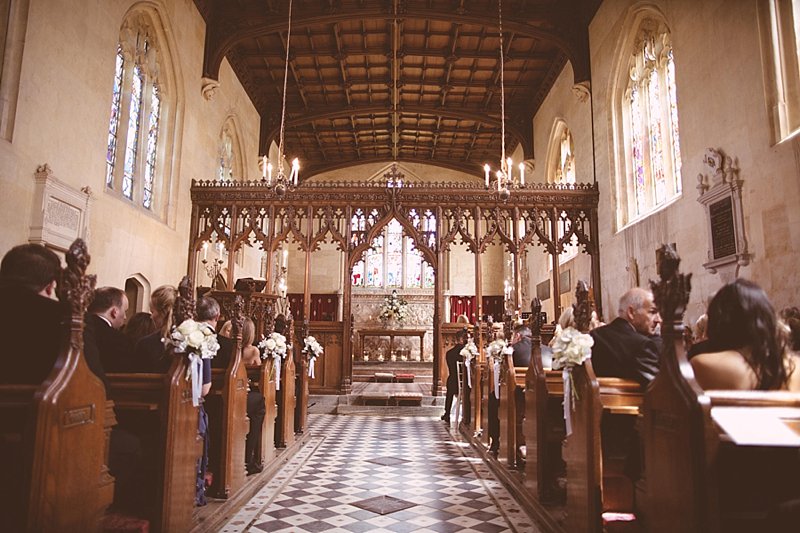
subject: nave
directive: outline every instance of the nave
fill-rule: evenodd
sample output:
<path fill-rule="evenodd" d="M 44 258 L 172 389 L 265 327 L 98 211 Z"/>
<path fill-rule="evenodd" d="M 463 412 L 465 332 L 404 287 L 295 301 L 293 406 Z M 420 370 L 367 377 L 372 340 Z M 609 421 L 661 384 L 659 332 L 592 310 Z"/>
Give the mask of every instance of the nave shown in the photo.
<path fill-rule="evenodd" d="M 275 533 L 284 532 L 431 532 L 496 533 L 509 531 L 531 533 L 540 531 L 470 446 L 438 419 L 429 417 L 348 416 L 310 415 L 311 440 L 248 503 L 242 506 L 221 531 L 227 533 L 250 531 Z"/>

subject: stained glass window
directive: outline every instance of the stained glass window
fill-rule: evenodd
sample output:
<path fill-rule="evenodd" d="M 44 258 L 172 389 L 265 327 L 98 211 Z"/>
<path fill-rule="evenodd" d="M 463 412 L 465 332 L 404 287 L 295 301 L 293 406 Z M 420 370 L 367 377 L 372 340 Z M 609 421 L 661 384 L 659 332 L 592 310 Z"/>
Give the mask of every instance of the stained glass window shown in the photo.
<path fill-rule="evenodd" d="M 424 261 L 421 252 L 415 248 L 413 239 L 404 235 L 403 226 L 396 220 L 392 220 L 384 230 L 382 235 L 373 240 L 371 248 L 364 252 L 363 259 L 354 265 L 351 281 L 354 287 L 379 288 L 434 288 L 434 269 Z M 429 234 L 435 239 L 435 218 L 429 210 L 420 218 L 413 209 L 409 216 L 415 227 L 422 226 L 424 236 Z M 366 221 L 362 211 L 358 210 L 351 220 L 351 233 L 355 237 L 363 232 L 366 227 Z M 378 215 L 374 212 L 370 215 Z"/>
<path fill-rule="evenodd" d="M 164 150 L 159 150 L 160 135 L 164 108 L 159 59 L 159 52 L 153 44 L 152 31 L 144 17 L 132 16 L 131 20 L 126 21 L 117 47 L 108 134 L 106 160 L 106 185 L 109 190 L 117 190 L 123 197 L 148 210 L 153 210 L 157 201 L 157 185 L 159 181 L 159 159 Z"/>
<path fill-rule="evenodd" d="M 624 123 L 626 149 L 629 159 L 627 165 L 629 177 L 620 195 L 628 198 L 627 213 L 620 213 L 618 220 L 623 224 L 645 215 L 668 202 L 681 192 L 681 165 L 675 80 L 675 68 L 669 35 L 664 24 L 652 19 L 645 19 L 640 25 L 637 35 L 635 49 L 630 61 L 623 111 L 627 118 Z"/>
<path fill-rule="evenodd" d="M 573 145 L 572 135 L 568 129 L 563 130 L 559 147 L 559 163 L 556 172 L 556 177 L 555 182 L 562 183 L 574 184 L 576 181 L 574 162 Z"/>
<path fill-rule="evenodd" d="M 117 133 L 119 126 L 121 112 L 120 107 L 122 92 L 124 58 L 121 47 L 118 46 L 117 50 L 114 82 L 112 96 L 112 105 L 108 136 L 106 166 L 106 185 L 113 188 L 113 173 L 116 160 L 117 137 Z"/>
<path fill-rule="evenodd" d="M 145 172 L 144 179 L 144 187 L 143 206 L 148 209 L 152 207 L 153 187 L 155 174 L 160 108 L 160 102 L 158 86 L 153 84 L 151 91 L 151 101 L 150 114 L 148 124 L 147 148 Z"/>
<path fill-rule="evenodd" d="M 219 180 L 233 180 L 233 161 L 234 157 L 233 150 L 233 139 L 227 128 L 223 130 L 220 144 L 219 157 L 219 163 L 218 176 Z"/>

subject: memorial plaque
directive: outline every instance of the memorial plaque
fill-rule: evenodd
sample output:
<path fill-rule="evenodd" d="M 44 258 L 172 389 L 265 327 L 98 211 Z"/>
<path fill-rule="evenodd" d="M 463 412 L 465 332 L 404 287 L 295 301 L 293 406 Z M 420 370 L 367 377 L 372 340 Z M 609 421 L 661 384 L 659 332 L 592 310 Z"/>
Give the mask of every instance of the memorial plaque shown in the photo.
<path fill-rule="evenodd" d="M 732 198 L 729 196 L 725 198 L 709 205 L 709 212 L 711 229 L 712 247 L 712 252 L 714 260 L 736 254 L 736 238 L 734 224 Z"/>
<path fill-rule="evenodd" d="M 547 301 L 550 297 L 550 284 L 549 280 L 540 283 L 536 285 L 537 298 L 542 301 Z"/>
<path fill-rule="evenodd" d="M 560 285 L 560 293 L 563 294 L 571 292 L 572 289 L 571 284 L 571 270 L 567 270 L 560 273 L 559 283 Z"/>

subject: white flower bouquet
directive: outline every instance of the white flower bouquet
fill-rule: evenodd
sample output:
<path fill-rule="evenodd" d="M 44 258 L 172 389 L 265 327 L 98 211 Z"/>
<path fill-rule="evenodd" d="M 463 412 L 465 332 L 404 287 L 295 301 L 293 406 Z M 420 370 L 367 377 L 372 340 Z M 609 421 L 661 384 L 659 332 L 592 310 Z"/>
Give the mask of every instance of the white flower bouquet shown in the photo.
<path fill-rule="evenodd" d="M 173 347 L 175 353 L 186 353 L 189 358 L 189 365 L 187 369 L 186 379 L 191 381 L 193 406 L 199 406 L 202 393 L 202 359 L 213 359 L 220 348 L 216 334 L 210 325 L 203 323 L 199 323 L 192 319 L 186 319 L 180 325 L 174 326 L 168 338 L 163 339 L 165 345 Z"/>
<path fill-rule="evenodd" d="M 285 336 L 277 332 L 273 332 L 268 336 L 264 337 L 258 344 L 261 354 L 261 359 L 273 358 L 273 369 L 275 376 L 275 382 L 276 390 L 280 390 L 280 381 L 282 358 L 287 355 L 288 347 Z"/>
<path fill-rule="evenodd" d="M 570 369 L 575 366 L 583 364 L 586 359 L 591 357 L 591 351 L 594 341 L 591 335 L 582 333 L 572 327 L 567 327 L 557 336 L 552 344 L 553 356 L 552 367 L 554 370 L 563 369 Z"/>
<path fill-rule="evenodd" d="M 488 356 L 499 361 L 502 359 L 502 355 L 509 353 L 509 349 L 514 350 L 509 347 L 504 339 L 496 339 L 489 344 L 486 349 L 486 352 Z"/>
<path fill-rule="evenodd" d="M 285 357 L 287 352 L 287 344 L 285 336 L 274 331 L 270 336 L 265 337 L 259 342 L 258 347 L 261 351 L 261 355 L 262 359 L 266 359 L 270 357 Z"/>
<path fill-rule="evenodd" d="M 304 337 L 304 346 L 302 351 L 308 359 L 309 363 L 308 376 L 313 379 L 315 376 L 314 368 L 316 358 L 323 355 L 323 348 L 314 336 L 310 336 Z"/>
<path fill-rule="evenodd" d="M 391 295 L 386 296 L 381 306 L 379 317 L 380 319 L 385 321 L 394 319 L 400 322 L 404 321 L 407 317 L 407 303 L 403 297 L 398 295 L 396 291 L 393 291 Z"/>
<path fill-rule="evenodd" d="M 588 334 L 583 333 L 572 327 L 566 327 L 554 338 L 552 344 L 553 355 L 552 366 L 554 370 L 562 369 L 562 377 L 564 381 L 564 416 L 566 424 L 567 435 L 571 434 L 571 413 L 574 401 L 579 399 L 572 378 L 572 369 L 576 366 L 582 365 L 591 355 L 591 349 L 595 340 Z"/>
<path fill-rule="evenodd" d="M 464 358 L 464 362 L 467 379 L 467 386 L 471 388 L 471 361 L 479 355 L 479 351 L 471 337 L 470 337 L 459 353 Z"/>

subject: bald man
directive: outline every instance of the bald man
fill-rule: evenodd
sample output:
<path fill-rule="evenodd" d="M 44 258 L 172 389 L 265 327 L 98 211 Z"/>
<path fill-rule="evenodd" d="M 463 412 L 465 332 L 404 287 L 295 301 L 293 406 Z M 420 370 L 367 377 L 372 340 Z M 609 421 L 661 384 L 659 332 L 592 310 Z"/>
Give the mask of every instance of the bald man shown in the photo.
<path fill-rule="evenodd" d="M 594 342 L 592 350 L 592 364 L 597 376 L 626 378 L 635 380 L 643 386 L 648 385 L 658 372 L 659 364 L 660 338 L 656 333 L 661 318 L 650 291 L 640 288 L 632 288 L 620 298 L 618 309 L 618 317 L 608 325 L 596 329 L 591 332 Z"/>

